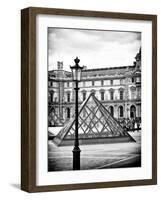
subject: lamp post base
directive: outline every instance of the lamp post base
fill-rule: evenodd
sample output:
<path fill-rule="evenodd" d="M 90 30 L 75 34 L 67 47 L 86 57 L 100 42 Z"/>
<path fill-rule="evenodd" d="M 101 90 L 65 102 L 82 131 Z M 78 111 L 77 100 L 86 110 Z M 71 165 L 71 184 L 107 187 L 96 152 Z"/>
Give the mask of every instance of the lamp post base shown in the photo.
<path fill-rule="evenodd" d="M 73 152 L 73 170 L 80 170 L 80 152 L 81 152 L 80 148 L 75 146 L 72 152 Z"/>

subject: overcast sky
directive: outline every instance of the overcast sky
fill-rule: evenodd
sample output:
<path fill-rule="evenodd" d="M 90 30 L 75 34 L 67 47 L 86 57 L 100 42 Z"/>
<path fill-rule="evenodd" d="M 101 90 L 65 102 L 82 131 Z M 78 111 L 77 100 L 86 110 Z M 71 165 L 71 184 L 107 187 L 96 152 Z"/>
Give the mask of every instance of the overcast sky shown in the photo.
<path fill-rule="evenodd" d="M 48 28 L 48 66 L 49 70 L 57 69 L 57 61 L 63 61 L 64 69 L 70 71 L 69 66 L 74 64 L 73 60 L 77 55 L 80 60 L 80 65 L 85 65 L 88 69 L 92 68 L 115 67 L 121 66 L 132 65 L 135 57 L 138 52 L 141 45 L 141 34 L 136 32 L 104 31 L 84 30 L 72 29 Z"/>

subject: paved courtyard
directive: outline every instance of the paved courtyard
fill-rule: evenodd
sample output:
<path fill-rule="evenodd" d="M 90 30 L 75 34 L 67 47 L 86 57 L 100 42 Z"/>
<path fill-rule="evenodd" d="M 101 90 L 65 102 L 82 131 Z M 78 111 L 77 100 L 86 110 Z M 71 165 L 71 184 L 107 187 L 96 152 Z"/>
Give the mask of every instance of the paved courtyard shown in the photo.
<path fill-rule="evenodd" d="M 141 133 L 140 131 L 136 131 L 134 132 L 129 132 L 132 137 L 137 141 L 135 142 L 125 143 L 105 144 L 83 145 L 80 146 L 81 152 L 81 161 L 80 159 L 81 166 L 81 170 L 94 169 L 118 168 L 125 167 L 140 167 L 141 165 Z M 73 157 L 72 150 L 73 150 L 73 146 L 68 146 L 58 147 L 51 141 L 53 140 L 49 140 L 48 145 L 48 166 L 49 171 L 61 171 L 72 170 L 73 160 L 72 162 Z"/>

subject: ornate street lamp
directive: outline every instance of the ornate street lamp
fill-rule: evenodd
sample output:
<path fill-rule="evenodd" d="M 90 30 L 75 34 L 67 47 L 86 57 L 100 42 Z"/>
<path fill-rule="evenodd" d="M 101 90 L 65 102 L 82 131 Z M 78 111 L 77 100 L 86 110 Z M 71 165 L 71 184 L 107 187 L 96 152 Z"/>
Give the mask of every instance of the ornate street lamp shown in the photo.
<path fill-rule="evenodd" d="M 75 83 L 75 89 L 74 87 L 75 91 L 75 138 L 73 152 L 73 170 L 80 170 L 80 153 L 81 151 L 79 147 L 78 129 L 78 93 L 79 87 L 78 89 L 78 84 L 81 80 L 81 76 L 83 67 L 79 66 L 79 63 L 80 61 L 77 56 L 75 60 L 74 58 L 75 65 L 74 66 L 70 66 L 72 72 L 72 76 L 73 80 Z"/>

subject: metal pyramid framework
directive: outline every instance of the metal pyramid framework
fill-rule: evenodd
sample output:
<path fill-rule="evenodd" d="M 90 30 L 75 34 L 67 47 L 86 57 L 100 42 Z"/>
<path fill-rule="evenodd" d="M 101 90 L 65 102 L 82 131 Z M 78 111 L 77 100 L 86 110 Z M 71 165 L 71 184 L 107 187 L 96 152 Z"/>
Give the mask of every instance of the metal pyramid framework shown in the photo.
<path fill-rule="evenodd" d="M 90 95 L 83 103 L 80 107 L 78 116 L 79 126 L 78 124 L 79 142 L 81 144 L 93 144 L 106 143 L 127 142 L 135 142 L 135 140 L 129 135 L 127 131 L 123 129 L 119 123 L 111 116 L 109 112 L 101 102 L 95 97 L 94 93 L 91 93 Z M 75 116 L 73 116 L 71 120 L 61 129 L 57 136 L 53 140 L 56 145 L 59 146 L 73 145 L 74 144 L 75 132 Z"/>

